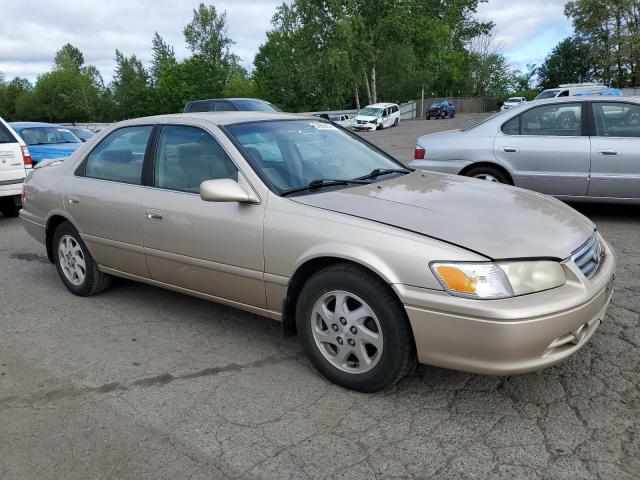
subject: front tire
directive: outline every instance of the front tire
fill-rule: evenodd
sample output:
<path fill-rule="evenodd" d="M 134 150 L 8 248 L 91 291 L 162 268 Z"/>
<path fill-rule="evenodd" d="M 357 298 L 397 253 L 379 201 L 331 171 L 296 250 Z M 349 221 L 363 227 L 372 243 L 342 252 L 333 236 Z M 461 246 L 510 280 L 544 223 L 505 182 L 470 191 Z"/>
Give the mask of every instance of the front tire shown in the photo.
<path fill-rule="evenodd" d="M 394 122 L 393 127 L 397 127 L 399 123 L 399 119 L 397 117 Z"/>
<path fill-rule="evenodd" d="M 495 183 L 512 184 L 509 178 L 500 170 L 496 168 L 488 166 L 479 166 L 471 169 L 465 173 L 465 176 L 490 181 Z"/>
<path fill-rule="evenodd" d="M 54 262 L 60 277 L 68 290 L 79 296 L 92 296 L 105 290 L 110 286 L 111 276 L 100 271 L 97 265 L 76 229 L 68 222 L 63 222 L 56 228 L 53 238 L 53 252 Z"/>
<path fill-rule="evenodd" d="M 327 379 L 341 386 L 361 392 L 374 392 L 393 384 L 416 366 L 416 353 L 411 329 L 403 307 L 387 285 L 369 271 L 353 265 L 339 264 L 320 271 L 310 278 L 302 289 L 296 308 L 296 324 L 304 348 L 314 364 Z"/>

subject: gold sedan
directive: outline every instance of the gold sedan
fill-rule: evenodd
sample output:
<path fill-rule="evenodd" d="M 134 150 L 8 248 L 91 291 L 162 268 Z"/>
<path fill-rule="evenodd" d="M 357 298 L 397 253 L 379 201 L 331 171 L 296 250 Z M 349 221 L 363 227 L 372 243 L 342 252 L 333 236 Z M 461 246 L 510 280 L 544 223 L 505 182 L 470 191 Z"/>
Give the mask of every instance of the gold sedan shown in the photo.
<path fill-rule="evenodd" d="M 377 391 L 397 381 L 418 362 L 486 374 L 515 374 L 551 366 L 582 348 L 599 326 L 611 297 L 616 257 L 590 221 L 556 199 L 513 187 L 444 174 L 413 171 L 350 132 L 315 118 L 275 113 L 235 112 L 159 116 L 121 122 L 98 134 L 65 161 L 42 162 L 26 179 L 21 217 L 26 231 L 43 243 L 65 286 L 79 296 L 93 295 L 107 288 L 112 276 L 128 278 L 221 303 L 281 321 L 286 332 L 297 333 L 314 364 L 329 380 L 359 391 Z"/>

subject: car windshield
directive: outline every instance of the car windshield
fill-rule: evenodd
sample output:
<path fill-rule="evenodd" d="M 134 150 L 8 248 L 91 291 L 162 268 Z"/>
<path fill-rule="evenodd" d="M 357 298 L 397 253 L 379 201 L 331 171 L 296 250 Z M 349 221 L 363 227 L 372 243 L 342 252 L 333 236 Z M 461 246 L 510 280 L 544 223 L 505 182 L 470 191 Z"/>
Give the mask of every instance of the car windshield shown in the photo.
<path fill-rule="evenodd" d="M 22 129 L 19 133 L 27 145 L 41 145 L 67 143 L 81 143 L 81 140 L 68 129 L 60 127 L 32 127 Z"/>
<path fill-rule="evenodd" d="M 441 106 L 442 104 L 441 102 L 437 102 L 432 104 L 431 103 L 431 108 L 437 108 Z"/>
<path fill-rule="evenodd" d="M 280 112 L 281 110 L 276 107 L 268 102 L 252 99 L 239 99 L 233 101 L 239 109 L 245 111 L 273 112 Z"/>
<path fill-rule="evenodd" d="M 266 178 L 277 193 L 306 186 L 315 180 L 350 180 L 369 175 L 375 170 L 409 170 L 394 159 L 358 137 L 329 123 L 311 120 L 277 120 L 236 124 L 225 127 L 230 136 L 242 146 L 257 173 Z"/>
<path fill-rule="evenodd" d="M 73 134 L 75 134 L 78 138 L 86 140 L 96 135 L 95 134 L 94 132 L 88 129 L 80 128 L 71 128 L 68 130 L 71 130 Z"/>
<path fill-rule="evenodd" d="M 507 99 L 506 103 L 520 103 L 521 101 L 521 99 L 516 97 L 514 97 Z"/>
<path fill-rule="evenodd" d="M 543 99 L 554 98 L 560 90 L 556 89 L 554 90 L 546 90 L 542 92 L 535 97 L 535 100 L 539 100 Z"/>
<path fill-rule="evenodd" d="M 341 119 L 341 117 L 339 116 L 331 116 L 330 119 L 332 121 L 340 121 Z"/>
<path fill-rule="evenodd" d="M 381 109 L 380 108 L 366 107 L 360 111 L 359 114 L 365 116 L 372 116 L 376 117 L 380 115 L 381 111 Z"/>

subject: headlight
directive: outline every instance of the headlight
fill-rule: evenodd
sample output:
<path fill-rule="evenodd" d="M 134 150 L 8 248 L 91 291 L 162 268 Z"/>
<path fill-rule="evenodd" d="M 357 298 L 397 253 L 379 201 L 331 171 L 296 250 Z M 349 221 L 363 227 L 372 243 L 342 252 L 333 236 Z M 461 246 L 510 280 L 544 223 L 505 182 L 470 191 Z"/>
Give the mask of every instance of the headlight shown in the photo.
<path fill-rule="evenodd" d="M 431 264 L 431 270 L 448 293 L 458 296 L 481 299 L 495 299 L 506 298 L 538 292 L 561 286 L 566 283 L 566 276 L 560 263 L 552 261 L 521 261 L 517 262 L 452 263 L 436 262 Z"/>

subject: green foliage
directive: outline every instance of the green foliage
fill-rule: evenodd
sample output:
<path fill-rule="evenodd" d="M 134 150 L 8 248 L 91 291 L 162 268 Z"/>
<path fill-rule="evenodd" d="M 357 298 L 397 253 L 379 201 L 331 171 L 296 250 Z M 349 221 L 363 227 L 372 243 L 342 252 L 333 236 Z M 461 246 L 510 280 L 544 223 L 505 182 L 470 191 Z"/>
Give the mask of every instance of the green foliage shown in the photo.
<path fill-rule="evenodd" d="M 636 0 L 572 0 L 565 5 L 565 13 L 572 20 L 577 37 L 588 49 L 590 62 L 593 67 L 593 78 L 621 87 L 638 85 L 640 81 L 640 3 Z"/>
<path fill-rule="evenodd" d="M 574 83 L 592 80 L 594 69 L 591 63 L 590 48 L 580 39 L 576 37 L 570 37 L 561 41 L 546 58 L 544 62 L 538 69 L 538 81 L 540 89 L 554 88 L 563 83 Z"/>

